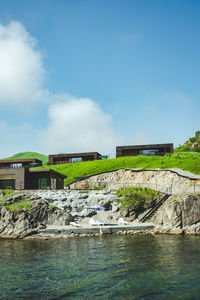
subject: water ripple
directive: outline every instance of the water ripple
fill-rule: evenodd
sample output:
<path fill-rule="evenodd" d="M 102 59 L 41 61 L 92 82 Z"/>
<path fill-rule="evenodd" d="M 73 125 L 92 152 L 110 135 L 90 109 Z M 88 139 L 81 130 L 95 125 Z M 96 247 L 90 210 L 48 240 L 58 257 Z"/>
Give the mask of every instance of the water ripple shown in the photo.
<path fill-rule="evenodd" d="M 199 276 L 200 266 L 200 238 L 198 237 L 160 235 L 156 236 L 148 235 L 116 236 L 49 240 L 20 240 L 12 241 L 0 240 L 0 249 L 1 253 L 0 262 L 0 299 L 126 299 L 200 299 L 200 280 Z"/>

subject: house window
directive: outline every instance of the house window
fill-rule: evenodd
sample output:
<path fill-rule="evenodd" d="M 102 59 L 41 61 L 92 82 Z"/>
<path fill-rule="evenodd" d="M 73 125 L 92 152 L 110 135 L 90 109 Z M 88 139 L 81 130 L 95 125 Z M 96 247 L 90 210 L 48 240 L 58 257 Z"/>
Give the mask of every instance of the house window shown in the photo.
<path fill-rule="evenodd" d="M 76 157 L 72 158 L 69 158 L 69 163 L 81 162 L 82 161 L 82 157 Z"/>
<path fill-rule="evenodd" d="M 5 180 L 0 180 L 0 189 L 8 189 L 6 188 L 11 189 L 15 189 L 15 179 L 9 179 Z"/>
<path fill-rule="evenodd" d="M 22 167 L 22 163 L 12 163 L 11 166 L 11 168 L 21 168 Z"/>
<path fill-rule="evenodd" d="M 153 156 L 155 156 L 159 150 L 155 149 L 151 149 L 149 150 L 140 150 L 140 155 Z"/>

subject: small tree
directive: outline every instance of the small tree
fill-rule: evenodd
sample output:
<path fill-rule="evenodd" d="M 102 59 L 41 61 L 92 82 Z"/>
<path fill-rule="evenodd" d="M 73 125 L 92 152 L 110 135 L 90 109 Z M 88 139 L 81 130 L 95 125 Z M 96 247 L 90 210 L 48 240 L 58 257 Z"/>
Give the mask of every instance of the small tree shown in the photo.
<path fill-rule="evenodd" d="M 196 131 L 195 133 L 196 137 L 200 136 L 200 131 Z"/>

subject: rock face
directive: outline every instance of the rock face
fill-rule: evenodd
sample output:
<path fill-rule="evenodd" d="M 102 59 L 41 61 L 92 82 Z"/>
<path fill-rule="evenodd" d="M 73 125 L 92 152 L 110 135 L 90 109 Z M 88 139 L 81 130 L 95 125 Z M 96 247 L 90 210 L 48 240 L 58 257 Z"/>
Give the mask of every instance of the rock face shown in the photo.
<path fill-rule="evenodd" d="M 72 221 L 82 221 L 98 214 L 96 210 L 87 209 L 88 206 L 98 205 L 103 207 L 107 210 L 103 217 L 107 216 L 111 219 L 117 220 L 120 217 L 118 197 L 113 193 L 108 193 L 104 191 L 92 191 L 88 192 L 78 191 L 69 191 L 65 190 L 63 191 L 40 191 L 20 193 L 7 198 L 3 205 L 11 204 L 11 203 L 19 201 L 25 198 L 31 201 L 31 207 L 29 212 L 25 209 L 16 210 L 12 212 L 7 209 L 4 205 L 0 209 L 0 237 L 7 238 L 22 238 L 37 233 L 39 229 L 49 225 L 60 226 L 68 225 Z"/>
<path fill-rule="evenodd" d="M 51 204 L 59 209 L 59 217 L 62 213 L 68 213 L 73 219 L 77 221 L 81 221 L 85 218 L 89 218 L 99 213 L 95 210 L 87 209 L 87 207 L 96 205 L 104 207 L 106 210 L 106 212 L 110 212 L 113 216 L 116 221 L 120 214 L 119 211 L 119 205 L 120 207 L 119 198 L 115 194 L 115 192 L 105 192 L 104 190 L 94 191 L 84 192 L 86 191 L 73 191 L 66 190 L 62 191 L 40 191 L 36 192 L 36 196 Z M 55 216 L 55 209 L 52 214 L 51 221 Z M 69 225 L 69 217 L 63 225 L 67 224 L 67 221 Z M 48 222 L 50 225 L 50 216 Z M 57 214 L 57 220 L 59 218 Z"/>
<path fill-rule="evenodd" d="M 200 192 L 200 175 L 196 175 L 189 172 L 178 169 L 168 169 L 164 170 L 158 169 L 147 170 L 137 169 L 121 169 L 116 171 L 104 173 L 92 176 L 84 180 L 73 183 L 69 185 L 69 188 L 74 189 L 77 185 L 84 184 L 89 188 L 91 186 L 95 186 L 104 185 L 108 190 L 117 189 L 129 185 L 139 186 L 143 187 L 147 187 L 166 193 L 171 194 L 192 193 L 196 192 Z"/>
<path fill-rule="evenodd" d="M 7 238 L 23 238 L 30 235 L 37 233 L 40 228 L 44 228 L 47 225 L 65 225 L 69 224 L 69 222 L 73 220 L 72 216 L 68 213 L 57 208 L 49 208 L 49 203 L 44 200 L 33 200 L 31 206 L 30 213 L 25 209 L 16 210 L 12 212 L 10 211 L 4 206 L 0 208 L 0 237 Z"/>
<path fill-rule="evenodd" d="M 0 209 L 0 237 L 7 238 L 22 238 L 37 233 L 40 229 L 50 225 L 59 226 L 69 225 L 70 221 L 76 221 L 83 224 L 88 224 L 89 218 L 94 216 L 109 223 L 116 224 L 118 219 L 122 216 L 129 221 L 134 220 L 136 216 L 134 211 L 120 212 L 120 204 L 119 199 L 114 192 L 108 192 L 104 190 L 92 191 L 87 192 L 81 191 L 60 190 L 58 191 L 37 191 L 33 192 L 28 196 L 31 203 L 31 208 L 29 212 L 25 209 L 21 209 L 10 212 L 4 205 Z M 155 232 L 179 234 L 181 233 L 194 234 L 200 234 L 200 193 L 192 194 L 183 194 L 173 195 L 167 199 L 157 212 L 154 218 Z M 95 205 L 105 207 L 105 211 L 99 211 L 87 208 Z M 16 196 L 9 200 L 13 202 L 22 199 Z M 26 193 L 22 196 L 26 198 Z"/>
<path fill-rule="evenodd" d="M 154 224 L 156 225 L 155 230 L 157 232 L 184 233 L 196 234 L 200 232 L 200 194 L 186 194 L 180 195 L 172 196 L 163 204 L 157 212 L 155 216 Z"/>
<path fill-rule="evenodd" d="M 29 214 L 27 210 L 23 209 L 17 211 L 11 212 L 4 207 L 3 207 L 1 208 L 0 209 L 0 237 L 9 238 L 22 238 L 29 235 L 36 233 L 39 224 L 31 221 Z"/>

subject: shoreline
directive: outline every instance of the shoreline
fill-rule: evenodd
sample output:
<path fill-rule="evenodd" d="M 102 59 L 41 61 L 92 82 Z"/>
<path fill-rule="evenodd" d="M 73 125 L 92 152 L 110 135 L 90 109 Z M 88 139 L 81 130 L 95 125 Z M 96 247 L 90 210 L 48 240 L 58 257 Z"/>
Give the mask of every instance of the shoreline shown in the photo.
<path fill-rule="evenodd" d="M 140 224 L 134 225 L 133 224 L 121 226 L 122 225 L 118 225 L 92 226 L 84 226 L 84 225 L 78 228 L 77 228 L 70 226 L 49 226 L 45 229 L 41 229 L 38 233 L 24 238 L 25 240 L 34 239 L 42 239 L 59 238 L 63 238 L 86 237 L 90 237 L 106 235 L 120 235 L 147 234 L 154 234 L 153 230 L 154 228 L 153 224 L 150 223 L 149 225 L 144 225 Z"/>

